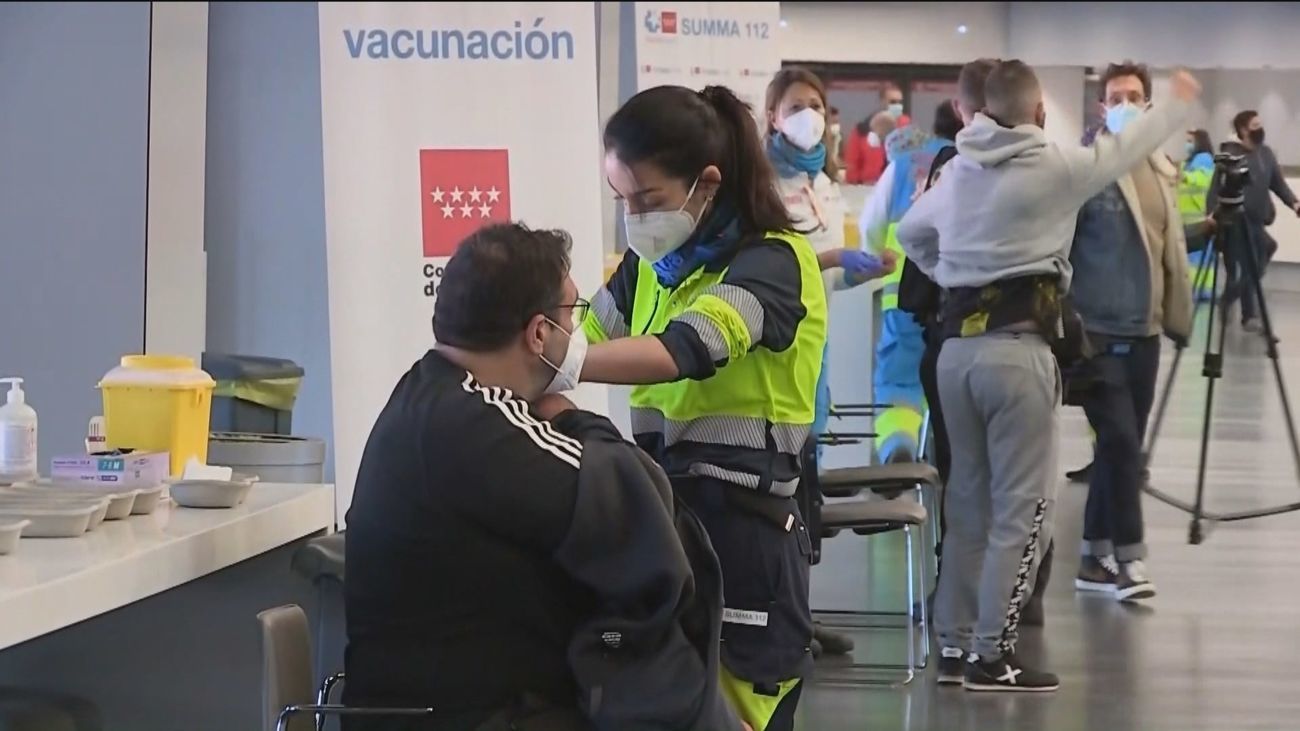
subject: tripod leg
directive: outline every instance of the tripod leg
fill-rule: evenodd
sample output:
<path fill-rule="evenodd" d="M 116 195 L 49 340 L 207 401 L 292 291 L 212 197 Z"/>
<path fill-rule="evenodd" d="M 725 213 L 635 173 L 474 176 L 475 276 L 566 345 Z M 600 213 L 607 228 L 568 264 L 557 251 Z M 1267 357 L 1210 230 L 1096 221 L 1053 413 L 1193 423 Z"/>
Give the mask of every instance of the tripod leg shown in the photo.
<path fill-rule="evenodd" d="M 1156 409 L 1154 420 L 1149 429 L 1144 450 L 1144 464 L 1150 465 L 1154 457 L 1154 451 L 1184 351 L 1187 347 L 1187 343 L 1180 342 L 1175 344 L 1175 356 L 1167 375 Z M 1202 305 L 1201 301 L 1195 298 L 1208 279 L 1212 279 L 1212 286 L 1217 289 L 1218 261 L 1213 238 L 1207 245 L 1198 267 L 1195 279 L 1192 286 L 1193 296 L 1193 309 L 1192 322 L 1194 323 Z M 1214 299 L 1212 295 L 1210 302 L 1211 312 L 1211 320 L 1213 319 Z"/>
<path fill-rule="evenodd" d="M 1244 256 L 1246 275 L 1258 296 L 1259 311 L 1263 324 L 1263 336 L 1266 343 L 1267 355 L 1271 362 L 1287 429 L 1298 477 L 1300 477 L 1300 445 L 1279 359 L 1279 353 L 1269 310 L 1262 288 L 1262 279 L 1257 258 L 1252 255 Z M 1244 223 L 1240 226 L 1245 233 L 1244 238 L 1249 247 L 1246 251 L 1254 253 L 1256 243 L 1251 230 Z"/>
<path fill-rule="evenodd" d="M 1203 374 L 1207 381 L 1207 391 L 1203 417 L 1196 492 L 1191 524 L 1189 530 L 1189 542 L 1195 545 L 1203 540 L 1202 522 L 1204 513 L 1204 494 L 1209 442 L 1213 408 L 1213 401 L 1216 381 L 1222 374 L 1222 356 L 1226 333 L 1226 320 L 1218 323 L 1217 353 L 1215 349 L 1216 304 L 1218 297 L 1211 298 L 1207 329 L 1203 370 Z M 1213 284 L 1217 292 L 1218 260 L 1220 252 L 1217 248 L 1213 257 Z M 1231 226 L 1222 238 L 1228 242 L 1227 234 L 1231 233 Z"/>

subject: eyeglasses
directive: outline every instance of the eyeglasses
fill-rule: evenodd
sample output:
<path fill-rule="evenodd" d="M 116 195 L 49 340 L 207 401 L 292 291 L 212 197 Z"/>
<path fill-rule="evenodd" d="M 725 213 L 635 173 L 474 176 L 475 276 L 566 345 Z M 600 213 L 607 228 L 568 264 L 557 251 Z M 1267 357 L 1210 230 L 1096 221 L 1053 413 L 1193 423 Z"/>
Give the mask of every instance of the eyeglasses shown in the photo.
<path fill-rule="evenodd" d="M 572 312 L 572 320 L 574 327 L 580 327 L 585 320 L 591 308 L 591 302 L 582 298 L 577 298 L 573 304 L 565 305 L 557 305 L 554 309 L 570 309 Z"/>

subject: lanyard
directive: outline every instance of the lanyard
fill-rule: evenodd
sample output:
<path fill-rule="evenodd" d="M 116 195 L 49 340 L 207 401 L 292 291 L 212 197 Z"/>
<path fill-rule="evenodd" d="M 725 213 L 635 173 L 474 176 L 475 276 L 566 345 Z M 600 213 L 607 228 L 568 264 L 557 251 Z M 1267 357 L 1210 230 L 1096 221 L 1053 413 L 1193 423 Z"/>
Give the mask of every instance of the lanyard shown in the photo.
<path fill-rule="evenodd" d="M 815 192 L 809 183 L 802 184 L 802 191 L 808 198 L 812 208 L 813 214 L 817 220 L 818 226 L 818 230 L 824 231 L 828 229 L 825 216 Z"/>

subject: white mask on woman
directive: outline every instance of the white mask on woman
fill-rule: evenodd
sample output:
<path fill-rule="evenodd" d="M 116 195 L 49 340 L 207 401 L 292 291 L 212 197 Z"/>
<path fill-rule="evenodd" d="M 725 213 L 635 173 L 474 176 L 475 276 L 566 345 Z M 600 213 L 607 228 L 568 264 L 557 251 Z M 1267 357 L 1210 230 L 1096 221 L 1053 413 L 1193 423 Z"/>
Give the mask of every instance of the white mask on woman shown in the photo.
<path fill-rule="evenodd" d="M 810 108 L 806 108 L 785 118 L 781 123 L 781 131 L 786 138 L 797 147 L 805 151 L 813 149 L 816 145 L 822 142 L 826 126 L 825 117 L 821 111 Z"/>
<path fill-rule="evenodd" d="M 679 248 L 689 240 L 699 222 L 684 208 L 693 195 L 699 182 L 697 178 L 690 188 L 685 201 L 679 209 L 670 211 L 652 211 L 641 213 L 624 212 L 624 222 L 628 245 L 641 259 L 653 264 Z"/>

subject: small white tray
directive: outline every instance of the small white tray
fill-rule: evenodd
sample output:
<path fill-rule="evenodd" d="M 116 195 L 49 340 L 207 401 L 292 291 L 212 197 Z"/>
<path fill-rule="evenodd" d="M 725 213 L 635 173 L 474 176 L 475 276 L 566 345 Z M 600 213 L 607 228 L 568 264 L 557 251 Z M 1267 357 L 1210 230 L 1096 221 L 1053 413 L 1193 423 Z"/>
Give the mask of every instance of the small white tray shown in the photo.
<path fill-rule="evenodd" d="M 86 507 L 91 511 L 87 530 L 94 530 L 105 521 L 111 500 L 106 497 L 89 498 L 40 495 L 16 495 L 11 492 L 6 494 L 0 494 L 0 513 L 12 513 L 13 509 L 46 510 L 60 511 L 70 509 L 78 510 Z"/>
<path fill-rule="evenodd" d="M 11 553 L 16 549 L 19 539 L 25 528 L 30 525 L 30 521 L 25 519 L 24 520 L 12 521 L 12 520 L 0 522 L 0 555 L 5 555 Z"/>
<path fill-rule="evenodd" d="M 235 475 L 231 481 L 195 479 L 178 479 L 170 482 L 170 497 L 178 506 L 190 508 L 223 509 L 233 508 L 243 503 L 256 479 L 241 475 Z"/>
<path fill-rule="evenodd" d="M 140 490 L 96 485 L 92 483 L 85 483 L 66 481 L 39 480 L 35 482 L 8 489 L 16 494 L 22 492 L 33 495 L 88 499 L 97 500 L 106 498 L 110 501 L 105 520 L 124 520 L 132 514 Z"/>
<path fill-rule="evenodd" d="M 93 516 L 100 508 L 95 505 L 86 504 L 79 507 L 32 507 L 0 504 L 0 524 L 16 521 L 29 521 L 28 525 L 23 529 L 22 536 L 28 538 L 56 538 L 77 537 L 87 532 Z"/>
<path fill-rule="evenodd" d="M 140 488 L 137 494 L 131 511 L 131 515 L 148 515 L 153 513 L 159 505 L 165 488 L 164 484 L 159 484 L 151 487 L 144 488 Z"/>

